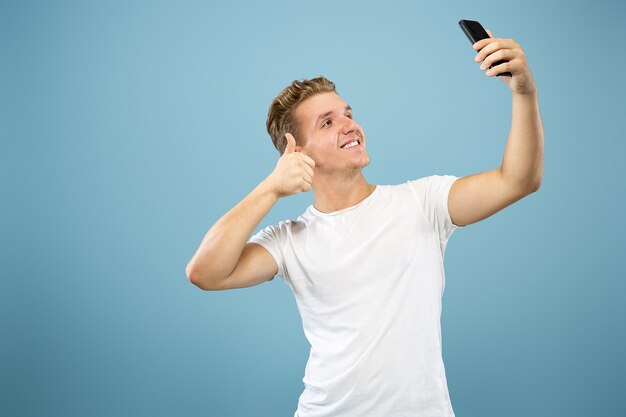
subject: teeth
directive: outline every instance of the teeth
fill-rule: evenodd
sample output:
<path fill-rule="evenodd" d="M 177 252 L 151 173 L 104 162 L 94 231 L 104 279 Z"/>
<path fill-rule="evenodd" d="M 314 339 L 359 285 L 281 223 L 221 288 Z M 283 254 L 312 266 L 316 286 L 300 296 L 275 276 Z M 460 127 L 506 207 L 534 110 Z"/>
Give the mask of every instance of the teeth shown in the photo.
<path fill-rule="evenodd" d="M 342 147 L 345 149 L 353 147 L 357 145 L 358 145 L 358 141 L 354 140 L 356 141 L 353 141 Z"/>

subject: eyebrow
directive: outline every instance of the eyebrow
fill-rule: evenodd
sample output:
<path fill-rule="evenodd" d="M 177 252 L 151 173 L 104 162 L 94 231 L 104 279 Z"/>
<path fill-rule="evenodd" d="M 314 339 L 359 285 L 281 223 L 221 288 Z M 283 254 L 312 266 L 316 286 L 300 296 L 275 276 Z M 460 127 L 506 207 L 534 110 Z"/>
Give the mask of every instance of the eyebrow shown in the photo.
<path fill-rule="evenodd" d="M 333 111 L 329 111 L 327 112 L 322 114 L 318 116 L 316 123 L 316 124 L 321 120 L 333 114 Z M 344 110 L 345 111 L 343 112 L 352 111 L 352 108 L 348 105 L 347 105 Z"/>

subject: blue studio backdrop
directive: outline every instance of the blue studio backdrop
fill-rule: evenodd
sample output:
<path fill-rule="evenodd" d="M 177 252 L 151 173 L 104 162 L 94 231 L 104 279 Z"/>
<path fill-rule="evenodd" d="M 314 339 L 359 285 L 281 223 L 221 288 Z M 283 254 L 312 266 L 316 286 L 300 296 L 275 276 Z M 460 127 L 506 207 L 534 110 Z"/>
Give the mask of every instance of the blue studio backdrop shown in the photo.
<path fill-rule="evenodd" d="M 473 59 L 475 52 L 457 24 L 460 19 L 478 20 L 497 37 L 514 38 L 524 49 L 536 82 L 545 130 L 545 174 L 539 191 L 483 221 L 456 232 L 448 243 L 442 323 L 444 359 L 453 407 L 458 417 L 623 416 L 625 319 L 622 235 L 625 231 L 625 165 L 623 55 L 625 4 L 619 1 L 569 2 L 534 0 L 510 3 L 499 1 L 322 1 L 223 2 L 201 1 L 30 1 L 0 2 L 0 124 L 1 150 L 0 415 L 25 417 L 116 416 L 292 416 L 296 407 L 309 349 L 291 290 L 281 279 L 244 289 L 205 293 L 188 282 L 184 268 L 209 228 L 273 170 L 278 157 L 264 126 L 272 97 L 293 80 L 323 75 L 334 81 L 367 135 L 371 164 L 363 171 L 370 184 L 395 184 L 433 174 L 463 176 L 499 167 L 511 122 L 511 91 L 501 80 L 485 76 Z M 313 200 L 310 192 L 280 200 L 257 228 L 299 216 Z"/>

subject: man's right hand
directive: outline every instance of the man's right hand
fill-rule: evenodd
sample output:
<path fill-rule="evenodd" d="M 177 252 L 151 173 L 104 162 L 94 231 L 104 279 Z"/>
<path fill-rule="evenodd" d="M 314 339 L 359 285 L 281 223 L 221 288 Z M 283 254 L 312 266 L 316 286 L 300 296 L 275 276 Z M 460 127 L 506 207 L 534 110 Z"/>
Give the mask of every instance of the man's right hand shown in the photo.
<path fill-rule="evenodd" d="M 303 192 L 311 191 L 315 163 L 313 159 L 303 153 L 296 150 L 296 143 L 295 139 L 290 133 L 286 133 L 287 145 L 283 154 L 278 161 L 274 170 L 266 179 L 272 191 L 280 198 Z"/>

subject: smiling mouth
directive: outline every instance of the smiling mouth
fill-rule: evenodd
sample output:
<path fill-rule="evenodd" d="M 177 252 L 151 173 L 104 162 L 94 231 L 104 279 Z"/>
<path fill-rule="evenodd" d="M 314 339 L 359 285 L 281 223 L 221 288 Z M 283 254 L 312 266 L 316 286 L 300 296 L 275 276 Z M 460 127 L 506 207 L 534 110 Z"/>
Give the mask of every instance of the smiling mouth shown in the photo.
<path fill-rule="evenodd" d="M 356 139 L 342 146 L 341 149 L 348 149 L 357 146 L 361 144 L 361 141 L 358 139 Z"/>

